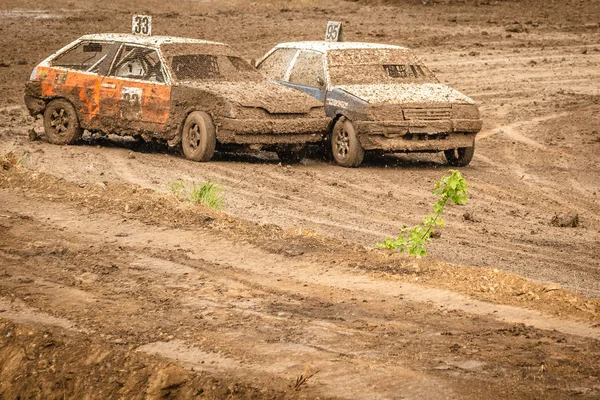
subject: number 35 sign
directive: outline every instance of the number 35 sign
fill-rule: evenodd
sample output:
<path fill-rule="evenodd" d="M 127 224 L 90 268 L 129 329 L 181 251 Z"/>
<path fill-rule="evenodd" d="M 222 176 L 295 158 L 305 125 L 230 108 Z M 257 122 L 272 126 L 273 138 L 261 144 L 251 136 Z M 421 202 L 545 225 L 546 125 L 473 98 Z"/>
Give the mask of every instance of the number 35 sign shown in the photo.
<path fill-rule="evenodd" d="M 150 36 L 152 29 L 152 17 L 148 15 L 133 15 L 132 20 L 132 33 L 138 35 L 143 35 Z"/>

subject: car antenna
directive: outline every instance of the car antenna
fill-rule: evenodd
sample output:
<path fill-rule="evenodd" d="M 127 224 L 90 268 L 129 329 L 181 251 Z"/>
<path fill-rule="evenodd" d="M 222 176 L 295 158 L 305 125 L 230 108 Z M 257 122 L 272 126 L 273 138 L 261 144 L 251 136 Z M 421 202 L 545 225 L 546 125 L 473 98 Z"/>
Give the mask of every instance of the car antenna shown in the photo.
<path fill-rule="evenodd" d="M 132 34 L 137 35 L 148 36 L 152 36 L 152 16 L 148 15 L 132 15 Z"/>
<path fill-rule="evenodd" d="M 342 22 L 336 21 L 329 21 L 327 25 L 326 32 L 326 41 L 335 42 L 341 42 L 343 41 L 342 34 Z"/>

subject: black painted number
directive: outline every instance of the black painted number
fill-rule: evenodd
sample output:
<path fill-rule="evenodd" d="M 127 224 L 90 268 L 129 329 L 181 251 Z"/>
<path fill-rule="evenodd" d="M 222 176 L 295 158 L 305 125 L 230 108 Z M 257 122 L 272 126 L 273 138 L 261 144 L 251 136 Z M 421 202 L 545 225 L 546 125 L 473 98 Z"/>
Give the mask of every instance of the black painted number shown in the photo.
<path fill-rule="evenodd" d="M 146 16 L 136 16 L 134 19 L 134 33 L 137 34 L 141 34 L 148 35 L 150 30 L 150 21 L 148 17 Z"/>
<path fill-rule="evenodd" d="M 135 93 L 131 94 L 132 93 L 123 93 L 122 96 L 122 100 L 126 103 L 133 107 L 140 106 L 141 100 L 139 95 Z"/>
<path fill-rule="evenodd" d="M 338 26 L 333 24 L 331 24 L 327 27 L 326 40 L 331 41 L 337 41 L 338 33 Z"/>

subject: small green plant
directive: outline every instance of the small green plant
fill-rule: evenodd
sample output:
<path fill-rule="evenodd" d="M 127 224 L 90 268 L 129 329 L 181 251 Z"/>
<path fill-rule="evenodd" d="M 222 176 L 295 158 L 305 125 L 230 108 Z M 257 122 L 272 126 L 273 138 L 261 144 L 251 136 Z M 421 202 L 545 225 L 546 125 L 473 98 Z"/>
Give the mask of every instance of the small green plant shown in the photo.
<path fill-rule="evenodd" d="M 384 243 L 377 243 L 377 247 L 381 248 L 385 248 L 418 256 L 426 256 L 427 252 L 425 246 L 431 239 L 431 235 L 435 230 L 436 227 L 440 227 L 444 225 L 443 215 L 448 204 L 457 204 L 461 205 L 467 203 L 468 185 L 460 172 L 456 170 L 449 170 L 449 174 L 444 176 L 440 181 L 436 182 L 433 194 L 438 196 L 438 200 L 433 206 L 433 214 L 424 218 L 422 224 L 409 227 L 400 228 L 400 235 L 395 239 L 387 237 Z"/>
<path fill-rule="evenodd" d="M 191 190 L 187 191 L 185 183 L 181 181 L 175 181 L 169 185 L 169 190 L 175 195 L 181 199 L 184 199 L 196 204 L 201 203 L 209 206 L 214 209 L 221 209 L 224 203 L 223 191 L 222 187 L 210 181 L 200 184 L 193 183 Z"/>
<path fill-rule="evenodd" d="M 190 200 L 194 203 L 201 203 L 207 205 L 212 208 L 217 209 L 221 209 L 223 205 L 224 199 L 222 194 L 223 190 L 221 187 L 209 181 L 199 185 L 195 183 L 190 194 Z"/>
<path fill-rule="evenodd" d="M 185 186 L 184 182 L 179 180 L 174 182 L 169 185 L 169 189 L 172 193 L 178 197 L 184 197 L 185 191 Z"/>
<path fill-rule="evenodd" d="M 12 151 L 3 155 L 0 159 L 0 168 L 4 170 L 8 170 L 14 168 L 21 168 L 29 153 L 24 153 L 21 157 L 17 157 Z"/>

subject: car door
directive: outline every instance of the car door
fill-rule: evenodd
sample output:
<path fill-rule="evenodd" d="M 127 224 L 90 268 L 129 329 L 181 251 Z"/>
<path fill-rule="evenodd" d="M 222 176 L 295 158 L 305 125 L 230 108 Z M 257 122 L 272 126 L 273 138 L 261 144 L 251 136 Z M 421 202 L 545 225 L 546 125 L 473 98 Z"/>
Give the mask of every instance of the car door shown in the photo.
<path fill-rule="evenodd" d="M 326 92 L 326 80 L 324 64 L 324 54 L 320 52 L 309 50 L 301 50 L 296 56 L 282 83 L 287 86 L 294 88 L 310 95 L 322 102 L 325 102 Z"/>
<path fill-rule="evenodd" d="M 171 84 L 162 59 L 159 52 L 156 48 L 127 43 L 123 43 L 118 52 L 107 75 L 100 84 L 100 112 L 103 125 L 106 131 L 110 131 L 116 128 L 131 131 L 151 131 L 163 128 L 168 119 L 170 111 Z"/>
<path fill-rule="evenodd" d="M 48 98 L 61 97 L 68 99 L 74 106 L 79 116 L 81 126 L 85 128 L 93 128 L 94 120 L 99 112 L 99 93 L 100 83 L 108 70 L 118 48 L 116 43 L 110 42 L 86 40 L 78 43 L 50 60 L 50 67 L 45 74 L 46 76 L 42 81 L 42 94 Z"/>

